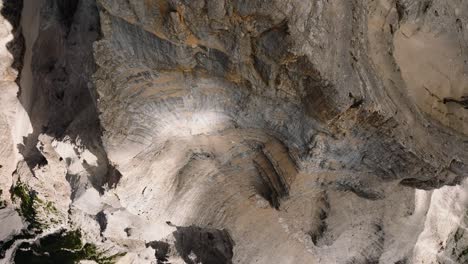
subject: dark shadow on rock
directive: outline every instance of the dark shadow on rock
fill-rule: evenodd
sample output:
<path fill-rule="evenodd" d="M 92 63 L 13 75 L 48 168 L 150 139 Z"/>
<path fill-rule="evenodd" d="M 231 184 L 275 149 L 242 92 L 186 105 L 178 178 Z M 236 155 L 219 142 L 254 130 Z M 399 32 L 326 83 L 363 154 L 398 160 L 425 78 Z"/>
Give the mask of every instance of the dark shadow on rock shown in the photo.
<path fill-rule="evenodd" d="M 160 241 L 154 241 L 147 243 L 147 247 L 149 246 L 155 249 L 155 255 L 157 262 L 157 264 L 169 264 L 168 259 L 169 258 L 170 244 Z"/>
<path fill-rule="evenodd" d="M 325 197 L 324 202 L 325 205 L 324 208 L 321 208 L 320 211 L 318 218 L 318 222 L 315 229 L 309 231 L 308 234 L 309 234 L 314 245 L 320 247 L 324 245 L 329 246 L 328 244 L 322 242 L 321 240 L 324 236 L 328 229 L 327 220 L 330 208 L 328 207 L 330 206 L 328 202 Z"/>
<path fill-rule="evenodd" d="M 279 210 L 280 204 L 280 199 L 288 195 L 284 188 L 274 188 L 276 187 L 275 183 L 281 182 L 278 180 L 279 176 L 273 171 L 275 170 L 270 169 L 268 174 L 261 165 L 254 161 L 254 164 L 258 172 L 259 176 L 253 179 L 253 185 L 256 192 L 266 200 L 267 200 L 272 208 Z M 270 176 L 271 173 L 274 176 Z M 283 186 L 279 185 L 281 187 Z"/>
<path fill-rule="evenodd" d="M 39 134 L 45 134 L 59 140 L 69 137 L 73 143 L 79 139 L 81 145 L 98 157 L 98 165 L 109 167 L 109 174 L 104 176 L 98 175 L 97 178 L 110 177 L 110 185 L 114 186 L 122 175 L 110 165 L 105 153 L 101 139 L 102 134 L 96 102 L 96 93 L 92 78 L 96 68 L 93 52 L 93 43 L 101 37 L 99 14 L 95 0 L 47 0 L 41 5 L 37 37 L 31 47 L 25 47 L 24 39 L 20 25 L 23 2 L 16 0 L 5 0 L 1 14 L 13 25 L 14 40 L 6 45 L 14 58 L 13 67 L 19 71 L 23 68 L 24 53 L 26 48 L 32 48 L 31 69 L 31 87 L 20 87 L 19 99 L 27 113 L 33 130 L 18 147 L 31 171 L 36 167 L 46 165 L 47 161 L 37 148 Z M 107 181 L 94 178 L 90 180 L 93 186 L 102 192 L 102 187 Z M 68 178 L 77 184 L 77 179 Z M 32 4 L 31 1 L 24 4 Z M 19 86 L 19 74 L 17 81 Z"/>
<path fill-rule="evenodd" d="M 99 225 L 101 234 L 106 230 L 108 221 L 107 220 L 106 213 L 105 215 L 104 211 L 100 211 L 97 215 L 96 213 L 95 219 Z"/>
<path fill-rule="evenodd" d="M 71 189 L 71 194 L 70 199 L 73 201 L 82 190 L 79 189 L 80 183 L 80 177 L 79 175 L 71 174 L 67 174 L 65 177 L 67 181 L 70 185 Z"/>
<path fill-rule="evenodd" d="M 12 68 L 19 72 L 15 81 L 19 85 L 20 74 L 23 66 L 23 60 L 25 49 L 24 37 L 20 25 L 21 14 L 23 6 L 23 0 L 3 0 L 3 6 L 0 12 L 3 17 L 12 25 L 13 40 L 6 44 L 8 51 L 12 54 L 13 58 Z"/>
<path fill-rule="evenodd" d="M 100 163 L 107 167 L 105 175 L 98 175 L 94 172 L 94 167 L 88 165 L 85 160 L 82 164 L 90 176 L 89 181 L 94 188 L 99 191 L 100 194 L 103 194 L 106 186 L 109 188 L 115 188 L 119 182 L 122 176 L 121 172 L 113 165 L 109 161 L 106 156 L 98 160 L 98 167 Z M 74 177 L 70 177 L 71 180 Z M 77 177 L 79 176 L 74 176 Z"/>
<path fill-rule="evenodd" d="M 62 0 L 56 2 L 60 11 L 59 13 L 62 23 L 66 28 L 70 29 L 73 22 L 74 16 L 77 9 L 78 1 Z"/>
<path fill-rule="evenodd" d="M 232 263 L 234 242 L 226 229 L 221 230 L 210 228 L 204 228 L 193 226 L 188 227 L 177 227 L 177 230 L 173 234 L 176 240 L 175 245 L 177 251 L 186 263 L 193 264 L 197 263 L 212 264 L 225 264 Z"/>
<path fill-rule="evenodd" d="M 114 165 L 110 164 L 109 163 L 108 170 L 105 181 L 106 180 L 107 185 L 108 183 L 109 188 L 115 188 L 119 182 L 122 176 L 122 175 L 120 172 Z"/>
<path fill-rule="evenodd" d="M 337 181 L 337 190 L 342 191 L 349 191 L 353 193 L 362 198 L 370 200 L 377 200 L 382 199 L 384 198 L 384 194 L 369 187 L 362 183 L 358 181 L 347 180 Z"/>
<path fill-rule="evenodd" d="M 27 141 L 27 137 L 24 137 L 24 140 L 25 144 L 18 144 L 17 147 L 19 151 L 19 153 L 23 155 L 25 161 L 28 166 L 33 174 L 34 176 L 34 168 L 39 167 L 39 168 L 44 166 L 48 164 L 47 160 L 37 148 L 34 148 L 27 152 L 26 153 L 26 149 L 25 145 Z"/>

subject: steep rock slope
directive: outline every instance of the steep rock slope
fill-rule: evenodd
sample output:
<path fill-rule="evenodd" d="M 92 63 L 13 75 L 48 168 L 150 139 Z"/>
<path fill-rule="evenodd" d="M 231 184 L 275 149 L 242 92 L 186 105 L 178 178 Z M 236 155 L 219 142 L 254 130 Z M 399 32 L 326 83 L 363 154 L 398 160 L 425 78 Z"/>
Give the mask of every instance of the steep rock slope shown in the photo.
<path fill-rule="evenodd" d="M 3 50 L 2 85 L 11 92 L 1 95 L 5 105 L 0 121 L 2 132 L 0 155 L 7 161 L 1 179 L 5 207 L 0 214 L 10 226 L 1 227 L 3 260 L 19 262 L 32 256 L 58 256 L 62 253 L 39 247 L 59 235 L 76 254 L 67 259 L 127 263 L 461 263 L 468 261 L 468 237 L 465 232 L 467 206 L 465 177 L 468 173 L 467 66 L 468 4 L 460 0 L 299 1 L 157 0 L 45 0 L 24 2 L 22 7 L 13 1 L 3 1 L 5 31 L 1 40 L 15 50 Z M 13 68 L 20 72 L 16 97 Z M 26 225 L 15 225 L 21 215 Z"/>

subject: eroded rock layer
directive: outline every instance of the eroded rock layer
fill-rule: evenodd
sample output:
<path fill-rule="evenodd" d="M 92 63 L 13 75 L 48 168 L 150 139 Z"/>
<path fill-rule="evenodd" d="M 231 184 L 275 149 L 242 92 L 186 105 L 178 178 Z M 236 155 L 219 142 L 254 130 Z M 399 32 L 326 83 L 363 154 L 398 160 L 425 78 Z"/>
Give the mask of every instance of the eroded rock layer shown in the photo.
<path fill-rule="evenodd" d="M 460 0 L 378 0 L 374 1 L 280 0 L 63 0 L 19 1 L 3 0 L 0 37 L 2 108 L 0 114 L 1 198 L 0 257 L 7 263 L 25 263 L 26 259 L 78 262 L 121 263 L 461 263 L 468 262 L 468 236 L 466 232 L 468 156 L 468 2 Z"/>

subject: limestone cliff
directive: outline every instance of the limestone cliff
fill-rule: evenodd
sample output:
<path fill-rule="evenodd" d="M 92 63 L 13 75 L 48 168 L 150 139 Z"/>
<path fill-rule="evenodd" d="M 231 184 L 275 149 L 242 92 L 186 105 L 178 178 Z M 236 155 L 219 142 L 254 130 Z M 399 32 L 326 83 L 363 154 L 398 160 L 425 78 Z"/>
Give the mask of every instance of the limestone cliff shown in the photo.
<path fill-rule="evenodd" d="M 371 0 L 367 1 L 287 0 L 2 0 L 0 23 L 0 85 L 2 89 L 0 119 L 0 262 L 11 263 L 92 263 L 400 263 L 468 263 L 468 180 L 468 58 L 468 2 L 461 0 Z"/>

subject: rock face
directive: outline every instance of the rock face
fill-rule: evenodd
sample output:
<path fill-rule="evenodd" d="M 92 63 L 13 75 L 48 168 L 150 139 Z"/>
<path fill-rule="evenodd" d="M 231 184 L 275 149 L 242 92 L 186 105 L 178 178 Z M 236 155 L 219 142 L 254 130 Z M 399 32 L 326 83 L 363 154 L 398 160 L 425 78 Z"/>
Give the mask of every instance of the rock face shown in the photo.
<path fill-rule="evenodd" d="M 114 263 L 468 263 L 468 180 L 468 3 L 464 1 L 409 0 L 343 1 L 311 0 L 63 0 L 21 1 L 1 0 L 0 75 L 2 90 L 0 116 L 0 223 L 0 262 L 51 261 Z"/>

